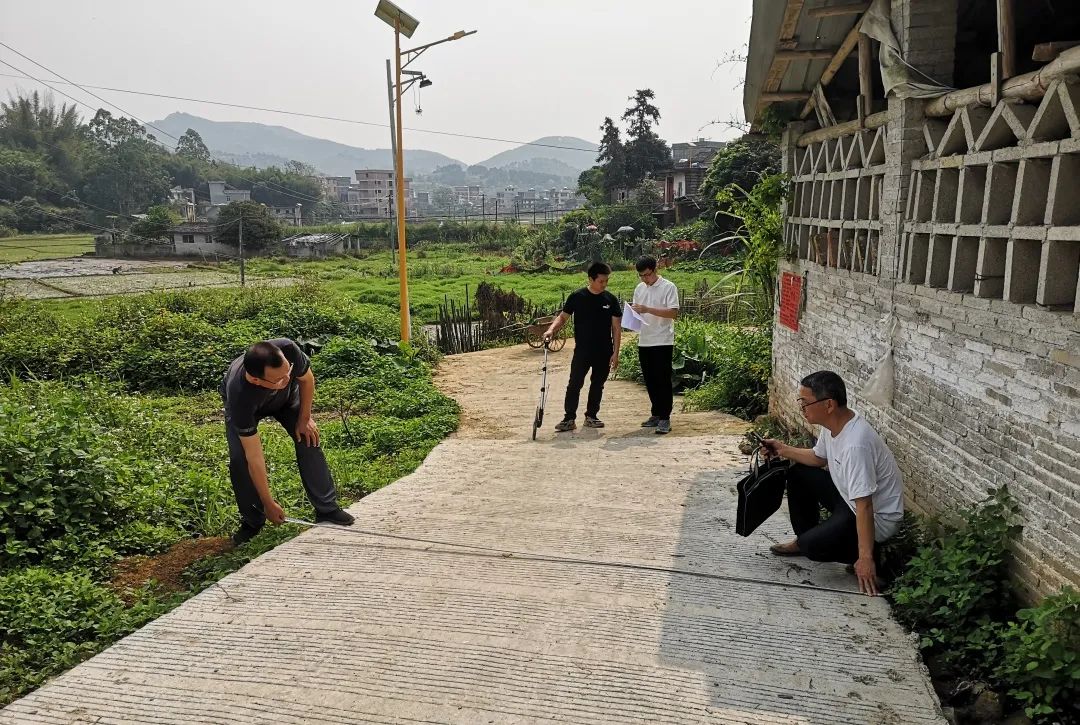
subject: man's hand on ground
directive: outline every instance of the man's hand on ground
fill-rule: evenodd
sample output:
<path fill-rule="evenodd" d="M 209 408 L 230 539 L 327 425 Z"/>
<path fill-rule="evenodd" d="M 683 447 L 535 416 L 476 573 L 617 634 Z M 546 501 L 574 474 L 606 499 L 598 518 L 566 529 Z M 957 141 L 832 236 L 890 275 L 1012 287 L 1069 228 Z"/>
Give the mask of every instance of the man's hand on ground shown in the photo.
<path fill-rule="evenodd" d="M 860 591 L 869 596 L 878 596 L 876 581 L 876 567 L 872 557 L 862 557 L 857 560 L 854 566 L 856 575 L 859 583 Z"/>
<path fill-rule="evenodd" d="M 274 499 L 269 502 L 264 504 L 264 513 L 268 520 L 277 525 L 285 523 L 285 513 L 282 507 Z"/>
<path fill-rule="evenodd" d="M 295 434 L 297 442 L 301 442 L 305 443 L 310 447 L 315 447 L 319 446 L 319 431 L 317 425 L 313 419 L 309 417 L 298 422 Z"/>

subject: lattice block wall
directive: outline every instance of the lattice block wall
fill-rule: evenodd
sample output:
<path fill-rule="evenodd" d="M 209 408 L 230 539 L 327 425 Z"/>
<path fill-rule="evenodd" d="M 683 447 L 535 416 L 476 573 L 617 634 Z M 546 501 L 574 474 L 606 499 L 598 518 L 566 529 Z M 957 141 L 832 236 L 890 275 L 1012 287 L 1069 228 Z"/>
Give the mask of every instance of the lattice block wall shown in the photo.
<path fill-rule="evenodd" d="M 996 299 L 1080 313 L 1080 83 L 1053 83 L 1038 106 L 1002 102 L 996 108 L 969 107 L 961 109 L 947 122 L 929 118 L 922 131 L 930 152 L 925 158 L 913 163 L 902 243 L 905 281 Z"/>
<path fill-rule="evenodd" d="M 792 193 L 787 209 L 785 240 L 793 256 L 820 264 L 870 274 L 878 274 L 883 182 L 886 157 L 886 128 L 860 131 L 852 135 L 820 142 L 794 151 Z"/>

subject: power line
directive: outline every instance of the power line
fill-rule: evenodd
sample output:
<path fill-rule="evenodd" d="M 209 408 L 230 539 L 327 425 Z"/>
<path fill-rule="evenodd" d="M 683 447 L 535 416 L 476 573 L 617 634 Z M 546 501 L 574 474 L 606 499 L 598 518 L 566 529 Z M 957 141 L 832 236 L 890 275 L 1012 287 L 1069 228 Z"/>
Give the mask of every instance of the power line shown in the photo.
<path fill-rule="evenodd" d="M 57 72 L 37 62 L 8 45 L 0 40 L 0 45 L 46 71 L 60 78 L 65 82 L 78 88 L 85 93 L 99 100 L 138 122 L 143 126 L 148 126 L 180 142 L 178 138 L 144 121 L 120 107 L 70 81 Z M 321 199 L 291 190 L 269 181 L 255 181 L 242 175 L 240 177 L 253 184 L 261 184 L 270 189 L 295 197 L 318 203 Z M 96 113 L 97 110 L 42 80 L 34 77 L 4 60 L 0 59 L 1 63 L 54 91 L 91 110 Z M 151 139 L 167 151 L 172 151 L 164 144 L 151 137 Z M 242 171 L 240 166 L 223 162 L 227 165 Z"/>
<path fill-rule="evenodd" d="M 189 102 L 279 114 L 358 125 L 385 128 L 390 128 L 388 124 L 317 114 L 203 99 L 192 98 L 151 92 L 90 85 L 83 85 L 78 87 Z M 510 144 L 576 151 L 593 154 L 598 152 L 598 148 L 584 148 L 500 138 L 461 133 L 408 127 L 403 129 L 412 132 L 497 142 Z M 21 76 L 1 73 L 0 76 L 33 80 L 38 80 L 28 76 Z M 66 82 L 71 85 L 77 84 Z"/>

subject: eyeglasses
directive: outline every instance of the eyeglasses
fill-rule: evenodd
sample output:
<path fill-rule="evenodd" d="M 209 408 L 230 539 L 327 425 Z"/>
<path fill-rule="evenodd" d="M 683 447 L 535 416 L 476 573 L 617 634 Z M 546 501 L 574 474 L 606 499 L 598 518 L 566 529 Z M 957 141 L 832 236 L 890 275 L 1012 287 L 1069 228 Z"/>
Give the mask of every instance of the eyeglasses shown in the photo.
<path fill-rule="evenodd" d="M 802 398 L 796 398 L 797 401 L 801 409 L 801 410 L 805 411 L 808 407 L 832 399 L 830 398 L 819 399 L 812 401 L 808 402 L 801 399 Z"/>
<path fill-rule="evenodd" d="M 268 384 L 275 387 L 278 387 L 287 382 L 291 379 L 293 369 L 294 365 L 290 362 L 286 375 L 281 378 L 281 379 L 274 381 L 264 378 L 258 378 Z"/>
<path fill-rule="evenodd" d="M 638 273 L 639 278 L 645 279 L 655 274 L 655 270 L 649 270 L 642 272 Z"/>

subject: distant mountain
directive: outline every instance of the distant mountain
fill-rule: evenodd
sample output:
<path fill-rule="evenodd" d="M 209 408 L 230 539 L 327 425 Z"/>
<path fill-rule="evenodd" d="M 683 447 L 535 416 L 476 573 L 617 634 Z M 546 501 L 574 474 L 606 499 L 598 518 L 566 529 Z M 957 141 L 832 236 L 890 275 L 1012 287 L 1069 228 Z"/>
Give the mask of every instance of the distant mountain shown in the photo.
<path fill-rule="evenodd" d="M 151 124 L 179 138 L 189 127 L 198 132 L 215 157 L 228 162 L 258 166 L 281 165 L 290 160 L 296 160 L 309 164 L 325 174 L 339 176 L 352 176 L 357 169 L 370 168 L 389 169 L 394 166 L 390 149 L 364 149 L 305 135 L 284 127 L 245 122 L 218 122 L 183 113 L 174 113 Z M 408 174 L 425 174 L 447 164 L 465 164 L 442 154 L 428 151 L 406 149 L 404 156 Z"/>
<path fill-rule="evenodd" d="M 502 152 L 478 164 L 490 168 L 497 168 L 519 163 L 518 168 L 542 173 L 576 177 L 595 163 L 597 144 L 576 137 L 550 136 L 537 139 L 530 145 L 524 145 Z"/>

